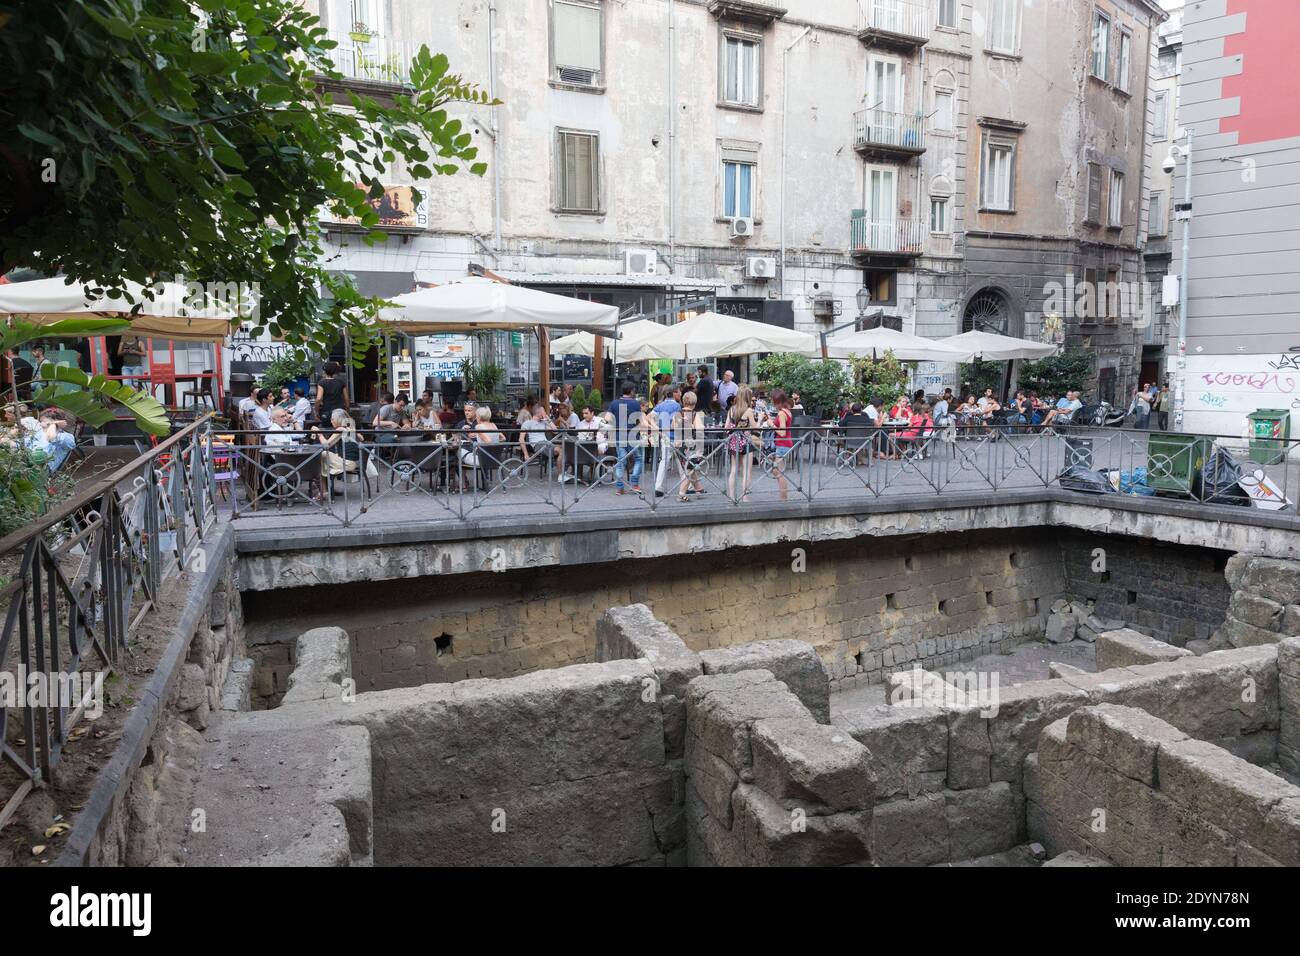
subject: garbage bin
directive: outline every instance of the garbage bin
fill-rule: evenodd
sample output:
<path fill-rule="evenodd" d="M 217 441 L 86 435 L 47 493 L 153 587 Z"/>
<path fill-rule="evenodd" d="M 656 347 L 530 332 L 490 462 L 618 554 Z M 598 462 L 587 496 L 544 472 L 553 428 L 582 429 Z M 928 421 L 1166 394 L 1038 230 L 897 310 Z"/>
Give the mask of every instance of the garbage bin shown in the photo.
<path fill-rule="evenodd" d="M 1250 424 L 1249 458 L 1259 464 L 1273 464 L 1286 457 L 1290 427 L 1289 409 L 1259 409 L 1247 416 Z"/>
<path fill-rule="evenodd" d="M 1089 438 L 1070 437 L 1062 435 L 1065 448 L 1063 467 L 1067 469 L 1074 466 L 1078 466 L 1087 469 L 1093 469 L 1093 440 Z"/>
<path fill-rule="evenodd" d="M 1201 436 L 1178 433 L 1154 432 L 1148 439 L 1148 463 L 1147 467 L 1148 485 L 1158 493 L 1190 495 L 1196 486 L 1212 443 L 1211 439 Z"/>

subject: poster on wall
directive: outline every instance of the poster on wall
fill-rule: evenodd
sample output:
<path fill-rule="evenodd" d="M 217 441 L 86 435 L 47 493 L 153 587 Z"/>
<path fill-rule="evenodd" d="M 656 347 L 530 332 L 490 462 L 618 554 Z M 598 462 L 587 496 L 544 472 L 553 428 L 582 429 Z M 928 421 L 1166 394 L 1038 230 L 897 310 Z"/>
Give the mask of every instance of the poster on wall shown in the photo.
<path fill-rule="evenodd" d="M 414 200 L 411 186 L 395 185 L 387 185 L 379 198 L 367 199 L 367 203 L 379 214 L 379 227 L 421 229 L 428 227 L 427 200 L 427 192 L 418 204 Z M 359 225 L 359 220 L 354 217 L 341 218 L 327 212 L 325 217 L 326 221 Z M 368 189 L 363 183 L 357 183 L 358 188 Z"/>
<path fill-rule="evenodd" d="M 1292 412 L 1293 435 L 1300 423 L 1300 351 L 1246 355 L 1190 355 L 1186 361 L 1185 423 L 1188 431 L 1235 436 L 1245 434 L 1247 415 L 1259 409 L 1282 409 Z"/>

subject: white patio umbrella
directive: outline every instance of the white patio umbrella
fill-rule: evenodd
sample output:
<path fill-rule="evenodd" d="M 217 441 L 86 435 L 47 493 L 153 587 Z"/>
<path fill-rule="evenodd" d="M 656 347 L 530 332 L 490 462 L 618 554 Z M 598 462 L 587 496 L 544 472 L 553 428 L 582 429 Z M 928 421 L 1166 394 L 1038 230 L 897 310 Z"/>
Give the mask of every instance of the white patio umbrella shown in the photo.
<path fill-rule="evenodd" d="M 881 357 L 888 349 L 899 361 L 932 361 L 953 363 L 964 361 L 964 355 L 934 340 L 882 327 L 850 332 L 827 338 L 827 357 L 845 359 L 852 355 L 875 359 Z"/>
<path fill-rule="evenodd" d="M 768 324 L 712 312 L 707 312 L 675 324 L 663 327 L 662 331 L 651 336 L 630 350 L 626 360 L 661 359 L 683 360 L 744 355 L 766 352 L 795 352 L 811 356 L 821 355 L 814 335 Z M 619 357 L 622 361 L 625 353 L 620 346 Z"/>
<path fill-rule="evenodd" d="M 619 336 L 616 347 L 612 338 L 605 338 L 603 350 L 606 358 L 616 355 L 620 363 L 634 360 L 625 357 L 628 349 L 633 348 L 646 338 L 662 330 L 666 327 L 651 320 L 640 319 L 627 322 L 619 326 Z M 551 341 L 550 352 L 557 355 L 581 355 L 595 357 L 595 337 L 593 333 L 580 331 Z"/>
<path fill-rule="evenodd" d="M 390 300 L 393 305 L 379 310 L 379 322 L 393 331 L 413 335 L 498 329 L 516 329 L 540 326 L 563 329 L 574 329 L 606 335 L 614 334 L 618 320 L 617 307 L 535 290 L 478 276 L 471 276 L 441 285 L 397 296 Z"/>
<path fill-rule="evenodd" d="M 37 325 L 48 325 L 61 320 L 83 318 L 127 318 L 131 320 L 130 332 L 142 336 L 193 341 L 222 341 L 239 320 L 237 302 L 230 309 L 216 303 L 197 307 L 197 291 L 181 283 L 160 283 L 151 287 L 154 298 L 146 298 L 145 286 L 132 282 L 125 284 L 131 299 L 121 295 L 86 296 L 82 282 L 69 283 L 62 277 L 0 284 L 0 316 L 12 316 Z M 132 317 L 131 310 L 136 303 L 140 303 L 140 311 Z"/>
<path fill-rule="evenodd" d="M 1054 345 L 982 331 L 974 330 L 968 332 L 938 340 L 938 344 L 951 348 L 962 354 L 959 361 L 967 362 L 979 359 L 990 361 L 1003 361 L 1019 359 L 1041 359 L 1056 354 L 1058 347 Z"/>

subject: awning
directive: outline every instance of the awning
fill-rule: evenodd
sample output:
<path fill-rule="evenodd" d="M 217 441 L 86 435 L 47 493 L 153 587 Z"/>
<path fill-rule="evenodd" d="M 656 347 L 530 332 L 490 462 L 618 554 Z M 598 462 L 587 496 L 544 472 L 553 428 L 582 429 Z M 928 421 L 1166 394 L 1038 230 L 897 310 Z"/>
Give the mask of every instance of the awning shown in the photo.
<path fill-rule="evenodd" d="M 66 319 L 97 317 L 131 319 L 130 334 L 175 340 L 219 342 L 225 339 L 239 319 L 234 313 L 212 306 L 201 309 L 189 309 L 186 304 L 192 301 L 192 291 L 180 283 L 161 283 L 151 287 L 154 297 L 149 300 L 144 286 L 131 282 L 126 285 L 131 298 L 108 294 L 95 298 L 87 297 L 80 282 L 69 284 L 64 277 L 0 284 L 0 316 L 12 316 L 37 325 L 47 325 Z M 131 311 L 137 302 L 140 306 L 139 314 L 132 316 Z"/>
<path fill-rule="evenodd" d="M 963 354 L 945 345 L 941 342 L 880 326 L 875 328 L 836 335 L 827 339 L 827 355 L 831 358 L 848 358 L 852 355 L 868 358 L 879 358 L 888 350 L 899 361 L 932 361 L 956 363 L 965 360 Z"/>
<path fill-rule="evenodd" d="M 431 288 L 427 288 L 391 298 L 391 305 L 380 310 L 379 322 L 391 331 L 413 335 L 500 329 L 520 329 L 541 326 L 566 330 L 575 329 L 605 335 L 613 335 L 619 321 L 616 307 L 532 289 L 483 277 L 473 276 Z"/>
<path fill-rule="evenodd" d="M 967 362 L 979 359 L 990 361 L 1003 361 L 1019 359 L 1040 359 L 1055 355 L 1059 348 L 1055 345 L 982 331 L 974 330 L 939 340 L 939 344 L 953 349 L 963 354 L 959 361 Z"/>
<path fill-rule="evenodd" d="M 632 354 L 632 350 L 648 337 L 663 331 L 667 327 L 651 320 L 630 320 L 620 326 L 620 337 L 615 345 L 610 337 L 604 340 L 603 353 L 606 358 L 616 357 L 620 363 L 634 360 L 623 356 Z M 552 354 L 561 355 L 579 355 L 595 357 L 595 335 L 588 332 L 577 332 L 552 340 L 550 349 Z"/>
<path fill-rule="evenodd" d="M 707 312 L 666 327 L 661 332 L 651 336 L 629 351 L 627 361 L 650 359 L 666 359 L 683 360 L 755 354 L 769 352 L 794 352 L 810 356 L 819 355 L 820 351 L 814 335 L 768 324 L 711 312 Z M 625 353 L 620 349 L 620 362 Z"/>

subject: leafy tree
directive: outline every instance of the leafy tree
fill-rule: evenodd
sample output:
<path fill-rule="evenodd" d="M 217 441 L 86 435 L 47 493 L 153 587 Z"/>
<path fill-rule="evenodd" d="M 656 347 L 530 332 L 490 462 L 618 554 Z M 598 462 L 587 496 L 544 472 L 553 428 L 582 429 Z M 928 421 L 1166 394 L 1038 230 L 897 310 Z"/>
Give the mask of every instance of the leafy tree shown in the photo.
<path fill-rule="evenodd" d="M 764 357 L 756 366 L 756 373 L 772 388 L 780 387 L 788 393 L 798 392 L 806 410 L 811 414 L 818 412 L 833 413 L 848 384 L 846 375 L 841 365 L 833 361 L 814 361 L 797 353 L 774 353 Z"/>
<path fill-rule="evenodd" d="M 876 398 L 881 398 L 889 402 L 906 392 L 910 377 L 908 367 L 896 358 L 891 350 L 886 350 L 878 360 L 854 355 L 849 358 L 853 384 L 852 391 L 854 400 L 865 404 Z"/>
<path fill-rule="evenodd" d="M 1026 362 L 1021 366 L 1019 378 L 1020 386 L 1027 391 L 1032 390 L 1043 396 L 1059 396 L 1072 389 L 1085 390 L 1094 377 L 1095 355 L 1086 349 L 1075 348 L 1064 350 L 1053 356 L 1037 361 Z"/>
<path fill-rule="evenodd" d="M 963 390 L 968 390 L 978 397 L 988 388 L 992 388 L 996 394 L 1001 388 L 1005 363 L 978 359 L 972 363 L 962 363 L 958 366 Z"/>
<path fill-rule="evenodd" d="M 416 181 L 467 170 L 483 175 L 471 135 L 445 108 L 452 103 L 495 105 L 481 89 L 449 71 L 448 59 L 422 47 L 409 67 L 410 85 L 384 102 L 349 91 L 340 101 L 320 88 L 319 78 L 343 79 L 331 60 L 333 46 L 315 15 L 290 0 L 62 0 L 0 6 L 0 117 L 10 134 L 0 144 L 0 272 L 23 265 L 121 290 L 124 282 L 176 277 L 203 283 L 248 283 L 259 293 L 254 324 L 312 351 L 326 351 L 346 326 L 353 334 L 355 355 L 363 355 L 375 336 L 371 320 L 380 300 L 361 296 L 350 278 L 326 271 L 319 219 L 323 211 L 361 222 L 369 243 L 384 241 L 377 213 L 365 200 L 382 195 L 385 176 L 400 162 Z"/>

